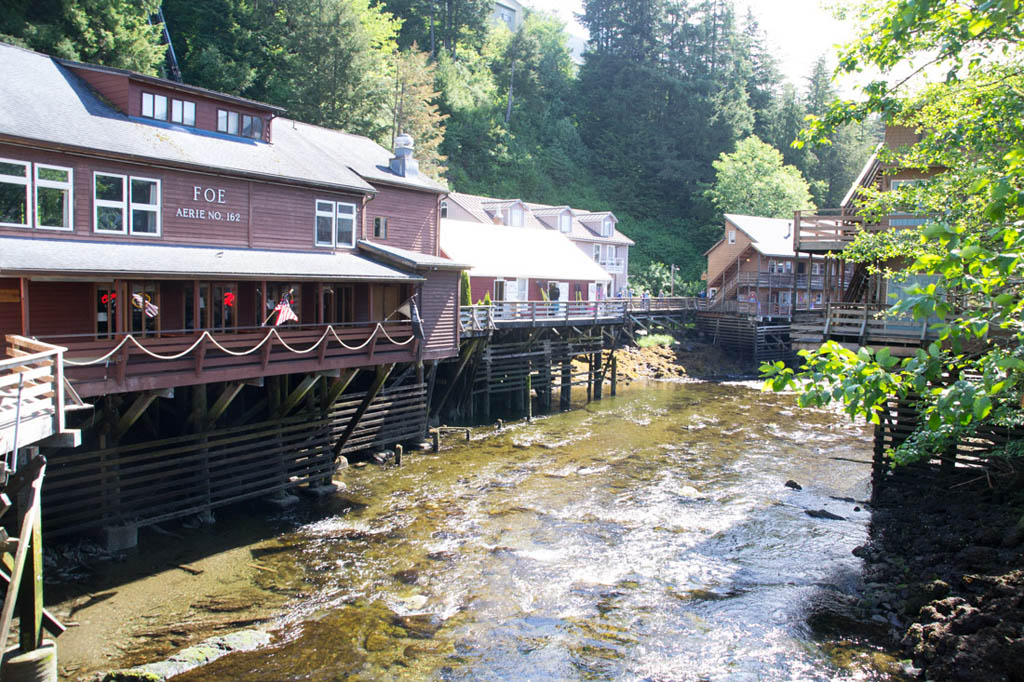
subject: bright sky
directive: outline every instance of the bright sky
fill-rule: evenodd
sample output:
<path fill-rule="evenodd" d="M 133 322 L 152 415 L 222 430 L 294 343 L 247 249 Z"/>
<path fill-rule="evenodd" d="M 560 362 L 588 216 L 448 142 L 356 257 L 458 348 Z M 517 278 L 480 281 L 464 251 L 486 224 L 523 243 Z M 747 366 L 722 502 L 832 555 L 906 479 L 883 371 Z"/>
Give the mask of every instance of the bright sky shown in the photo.
<path fill-rule="evenodd" d="M 830 68 L 834 68 L 836 62 L 834 45 L 847 43 L 854 38 L 856 26 L 853 21 L 841 21 L 834 18 L 830 10 L 823 9 L 824 0 L 734 0 L 739 22 L 745 17 L 747 6 L 751 7 L 761 26 L 768 36 L 769 44 L 785 76 L 798 88 L 802 88 L 815 60 L 822 54 L 828 54 Z M 586 36 L 586 30 L 574 18 L 574 13 L 582 13 L 582 0 L 525 0 L 524 4 L 534 8 L 555 13 L 568 22 L 569 33 Z"/>

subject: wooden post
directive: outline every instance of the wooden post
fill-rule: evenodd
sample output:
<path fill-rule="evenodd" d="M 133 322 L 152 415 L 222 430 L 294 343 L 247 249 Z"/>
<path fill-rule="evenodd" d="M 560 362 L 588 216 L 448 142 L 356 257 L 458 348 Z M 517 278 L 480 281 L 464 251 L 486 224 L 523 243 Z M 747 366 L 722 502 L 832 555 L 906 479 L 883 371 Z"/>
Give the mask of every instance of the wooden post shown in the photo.
<path fill-rule="evenodd" d="M 341 456 L 343 448 L 372 402 L 377 396 L 394 368 L 395 363 L 384 365 L 379 365 L 374 380 L 365 397 L 352 416 L 343 433 L 333 447 L 335 457 Z"/>
<path fill-rule="evenodd" d="M 617 358 L 614 349 L 611 352 L 610 360 L 611 364 L 611 396 L 616 396 L 617 388 Z"/>
<path fill-rule="evenodd" d="M 436 429 L 431 431 L 432 439 L 432 449 L 435 453 L 439 452 L 440 446 L 440 432 Z"/>
<path fill-rule="evenodd" d="M 603 391 L 603 382 L 602 365 L 603 359 L 601 350 L 598 350 L 594 355 L 594 367 L 593 371 L 594 377 L 594 396 L 595 400 L 601 400 Z"/>
<path fill-rule="evenodd" d="M 571 382 L 572 374 L 571 355 L 562 360 L 561 365 L 560 402 L 560 408 L 563 412 L 569 410 L 571 406 Z"/>
<path fill-rule="evenodd" d="M 42 646 L 43 582 L 43 572 L 41 526 L 41 506 L 40 491 L 45 468 L 44 463 L 32 485 L 24 486 L 18 493 L 18 529 L 22 529 L 22 536 L 19 540 L 30 542 L 25 557 L 21 583 L 16 589 L 13 579 L 8 590 L 18 589 L 18 608 L 20 624 L 19 633 L 19 647 L 22 652 L 28 652 Z M 38 448 L 32 447 L 23 449 L 23 455 L 28 455 L 18 466 L 25 466 L 29 461 L 38 457 Z M 24 524 L 31 524 L 30 534 L 25 538 Z M 2 635 L 7 636 L 6 628 Z"/>
<path fill-rule="evenodd" d="M 526 377 L 526 386 L 525 395 L 527 415 L 527 421 L 532 421 L 533 414 L 532 395 L 532 377 L 528 369 Z"/>
<path fill-rule="evenodd" d="M 395 462 L 396 466 L 402 466 L 402 459 L 404 451 L 404 447 L 400 444 L 396 444 L 394 448 L 395 454 Z"/>
<path fill-rule="evenodd" d="M 587 366 L 587 382 L 586 386 L 587 404 L 593 399 L 593 385 L 594 381 L 593 370 L 593 354 L 587 354 L 585 355 Z"/>

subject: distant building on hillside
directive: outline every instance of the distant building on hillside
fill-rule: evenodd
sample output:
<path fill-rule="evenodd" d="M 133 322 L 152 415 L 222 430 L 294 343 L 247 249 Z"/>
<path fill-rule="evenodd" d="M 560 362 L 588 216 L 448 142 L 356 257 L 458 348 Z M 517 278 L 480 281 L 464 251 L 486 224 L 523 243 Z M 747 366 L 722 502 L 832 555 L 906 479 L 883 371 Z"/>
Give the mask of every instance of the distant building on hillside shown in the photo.
<path fill-rule="evenodd" d="M 612 212 L 593 212 L 565 206 L 556 206 L 525 202 L 520 199 L 499 199 L 453 192 L 447 195 L 441 203 L 442 231 L 445 219 L 475 223 L 504 225 L 532 230 L 547 230 L 561 234 L 589 259 L 596 263 L 608 275 L 603 284 L 598 284 L 598 278 L 591 278 L 595 291 L 583 290 L 584 300 L 595 300 L 598 296 L 611 297 L 628 290 L 628 250 L 635 243 L 615 228 L 618 221 Z M 599 286 L 604 286 L 599 295 L 595 289 Z"/>
<path fill-rule="evenodd" d="M 841 281 L 848 281 L 853 269 L 848 265 L 845 279 L 839 274 L 837 261 L 817 255 L 809 262 L 798 259 L 794 250 L 793 220 L 726 214 L 723 238 L 706 252 L 708 296 L 717 304 L 728 305 L 729 301 L 756 303 L 756 314 L 761 317 L 789 317 L 794 309 L 820 308 L 830 298 L 828 289 L 833 288 Z"/>
<path fill-rule="evenodd" d="M 517 0 L 496 0 L 493 4 L 491 19 L 496 23 L 503 23 L 513 32 L 517 30 L 522 24 L 525 14 L 523 5 Z"/>

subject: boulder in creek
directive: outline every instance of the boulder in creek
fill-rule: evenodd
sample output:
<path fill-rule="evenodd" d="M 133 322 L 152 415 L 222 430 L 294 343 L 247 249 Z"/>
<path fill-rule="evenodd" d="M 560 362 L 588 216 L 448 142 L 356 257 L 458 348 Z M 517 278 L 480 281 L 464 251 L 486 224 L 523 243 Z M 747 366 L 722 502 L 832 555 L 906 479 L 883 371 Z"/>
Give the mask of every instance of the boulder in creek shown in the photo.
<path fill-rule="evenodd" d="M 831 520 L 837 520 L 844 521 L 846 518 L 823 509 L 817 510 L 805 510 L 805 512 L 809 517 Z"/>

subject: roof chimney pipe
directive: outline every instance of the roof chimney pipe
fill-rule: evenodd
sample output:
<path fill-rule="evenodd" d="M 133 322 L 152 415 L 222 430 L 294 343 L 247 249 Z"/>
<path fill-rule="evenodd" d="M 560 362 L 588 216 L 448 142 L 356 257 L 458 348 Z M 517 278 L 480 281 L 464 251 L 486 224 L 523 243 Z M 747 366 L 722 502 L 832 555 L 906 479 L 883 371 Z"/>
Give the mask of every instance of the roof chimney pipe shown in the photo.
<path fill-rule="evenodd" d="M 402 177 L 413 177 L 418 175 L 418 161 L 414 159 L 414 142 L 412 137 L 406 133 L 402 133 L 395 138 L 394 147 L 395 157 L 390 160 L 389 166 L 391 171 Z"/>

